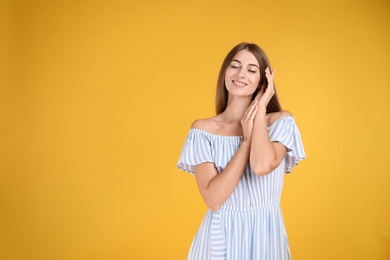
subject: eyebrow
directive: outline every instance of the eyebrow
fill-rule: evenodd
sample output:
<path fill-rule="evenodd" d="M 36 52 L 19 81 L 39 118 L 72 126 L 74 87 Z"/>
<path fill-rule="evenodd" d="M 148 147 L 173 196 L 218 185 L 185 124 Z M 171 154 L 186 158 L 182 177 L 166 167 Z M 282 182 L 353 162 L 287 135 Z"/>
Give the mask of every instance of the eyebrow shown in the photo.
<path fill-rule="evenodd" d="M 255 64 L 247 64 L 251 66 L 257 66 L 255 67 L 259 68 L 259 66 Z M 232 62 L 234 61 L 240 63 L 241 65 L 241 62 L 239 60 L 235 59 L 233 59 Z"/>

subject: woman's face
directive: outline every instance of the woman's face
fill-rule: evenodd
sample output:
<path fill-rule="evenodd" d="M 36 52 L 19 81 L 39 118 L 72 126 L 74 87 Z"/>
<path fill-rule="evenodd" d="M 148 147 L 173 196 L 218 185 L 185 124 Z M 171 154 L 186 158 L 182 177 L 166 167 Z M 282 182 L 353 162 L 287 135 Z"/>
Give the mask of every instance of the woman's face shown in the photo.
<path fill-rule="evenodd" d="M 246 50 L 240 50 L 235 56 L 228 67 L 225 73 L 225 84 L 226 88 L 230 94 L 238 96 L 252 96 L 259 84 L 260 80 L 260 68 L 259 64 L 257 60 L 253 54 Z"/>

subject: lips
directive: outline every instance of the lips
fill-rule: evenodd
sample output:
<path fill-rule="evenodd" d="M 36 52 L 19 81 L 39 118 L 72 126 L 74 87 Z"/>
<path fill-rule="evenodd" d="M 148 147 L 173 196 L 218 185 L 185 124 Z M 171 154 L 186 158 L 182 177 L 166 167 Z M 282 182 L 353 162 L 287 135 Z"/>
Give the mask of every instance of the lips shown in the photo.
<path fill-rule="evenodd" d="M 242 88 L 246 86 L 247 84 L 244 83 L 240 81 L 237 81 L 233 80 L 233 85 L 234 83 L 235 87 L 240 88 Z"/>

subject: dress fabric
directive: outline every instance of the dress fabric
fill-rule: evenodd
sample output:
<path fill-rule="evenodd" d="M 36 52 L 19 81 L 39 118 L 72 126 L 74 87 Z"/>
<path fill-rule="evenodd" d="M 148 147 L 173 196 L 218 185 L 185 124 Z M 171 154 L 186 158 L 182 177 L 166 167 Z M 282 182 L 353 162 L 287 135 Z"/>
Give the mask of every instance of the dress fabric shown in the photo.
<path fill-rule="evenodd" d="M 298 162 L 306 157 L 303 147 L 299 130 L 292 116 L 284 116 L 275 121 L 268 129 L 270 140 L 283 144 L 288 150 L 285 158 L 277 168 L 265 176 L 257 176 L 251 169 L 248 163 L 238 184 L 231 195 L 218 211 L 208 210 L 192 243 L 188 256 L 188 260 L 207 260 L 211 259 L 226 260 L 280 260 L 291 259 L 289 246 L 280 205 L 280 200 L 285 172 L 289 173 Z M 182 170 L 194 174 L 194 166 L 206 162 L 213 162 L 218 172 L 222 171 L 227 165 L 239 147 L 243 139 L 243 136 L 224 136 L 213 134 L 197 128 L 191 128 L 183 146 L 177 167 Z"/>

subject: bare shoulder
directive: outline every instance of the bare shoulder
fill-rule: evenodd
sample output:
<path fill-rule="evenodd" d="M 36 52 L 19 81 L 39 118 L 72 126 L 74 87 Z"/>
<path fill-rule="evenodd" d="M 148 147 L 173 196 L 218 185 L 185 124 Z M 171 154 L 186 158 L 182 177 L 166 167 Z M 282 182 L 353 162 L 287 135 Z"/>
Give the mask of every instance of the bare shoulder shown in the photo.
<path fill-rule="evenodd" d="M 232 122 L 226 119 L 222 112 L 221 114 L 217 115 L 216 116 L 204 119 L 200 119 L 193 122 L 191 126 L 192 129 L 197 128 L 195 129 L 200 129 L 211 134 L 223 136 L 242 136 L 242 127 L 240 122 Z"/>
<path fill-rule="evenodd" d="M 289 111 L 285 110 L 281 110 L 283 111 L 273 112 L 268 114 L 267 117 L 267 124 L 270 125 L 276 121 L 280 118 L 285 117 L 293 117 L 293 114 Z"/>
<path fill-rule="evenodd" d="M 215 127 L 216 122 L 215 121 L 215 117 L 209 117 L 211 118 L 199 119 L 194 121 L 191 126 L 191 130 L 193 128 L 202 129 L 200 130 L 210 131 L 214 129 Z"/>

